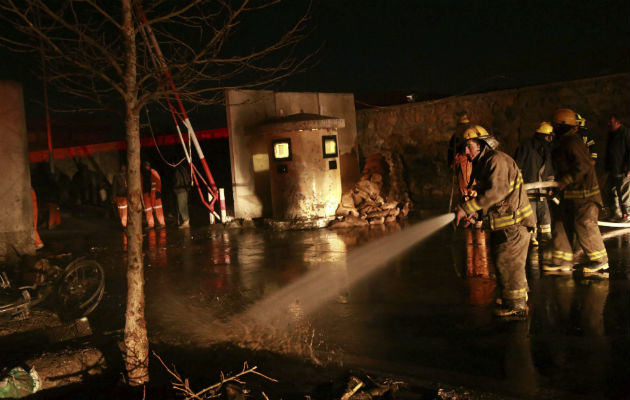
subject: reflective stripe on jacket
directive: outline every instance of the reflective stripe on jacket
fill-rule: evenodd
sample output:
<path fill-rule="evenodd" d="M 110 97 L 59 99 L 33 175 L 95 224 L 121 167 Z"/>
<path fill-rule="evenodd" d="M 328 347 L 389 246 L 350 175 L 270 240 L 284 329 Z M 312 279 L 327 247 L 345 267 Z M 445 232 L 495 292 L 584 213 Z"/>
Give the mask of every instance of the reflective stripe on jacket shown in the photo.
<path fill-rule="evenodd" d="M 553 159 L 558 179 L 566 184 L 564 195 L 564 199 L 588 199 L 602 206 L 602 201 L 595 169 L 589 152 L 587 147 L 581 139 L 574 133 L 566 133 L 557 140 L 557 144 L 553 151 Z"/>
<path fill-rule="evenodd" d="M 523 186 L 523 181 L 521 173 L 515 161 L 505 153 L 485 147 L 473 163 L 473 170 L 472 177 L 477 183 L 475 188 L 479 196 L 462 204 L 461 208 L 468 214 L 472 214 L 481 210 L 487 217 L 492 230 L 502 229 L 517 224 L 532 227 L 536 226 L 532 209 Z"/>

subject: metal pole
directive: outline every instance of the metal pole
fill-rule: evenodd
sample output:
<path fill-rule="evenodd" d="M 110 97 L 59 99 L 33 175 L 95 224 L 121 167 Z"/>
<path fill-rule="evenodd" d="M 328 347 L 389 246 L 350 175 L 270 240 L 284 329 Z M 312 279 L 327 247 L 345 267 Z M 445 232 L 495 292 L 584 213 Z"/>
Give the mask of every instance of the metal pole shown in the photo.
<path fill-rule="evenodd" d="M 209 220 L 210 224 L 214 224 L 215 222 L 215 216 L 212 210 L 210 210 L 209 215 Z M 212 197 L 211 193 L 208 192 L 208 202 L 210 202 L 212 201 Z"/>
<path fill-rule="evenodd" d="M 136 10 L 142 25 L 146 31 L 152 49 L 156 54 L 157 62 L 173 93 L 172 94 L 176 101 L 179 108 L 180 118 L 186 127 L 190 138 L 193 142 L 195 148 L 202 164 L 207 179 L 210 186 L 209 190 L 212 192 L 212 199 L 209 204 L 212 212 L 214 209 L 214 203 L 218 197 L 217 188 L 204 156 L 186 112 L 182 102 L 177 92 L 169 70 L 156 38 L 140 5 L 137 5 Z"/>
<path fill-rule="evenodd" d="M 221 223 L 225 223 L 227 218 L 226 213 L 226 206 L 224 190 L 223 188 L 219 188 L 219 201 L 220 207 Z"/>

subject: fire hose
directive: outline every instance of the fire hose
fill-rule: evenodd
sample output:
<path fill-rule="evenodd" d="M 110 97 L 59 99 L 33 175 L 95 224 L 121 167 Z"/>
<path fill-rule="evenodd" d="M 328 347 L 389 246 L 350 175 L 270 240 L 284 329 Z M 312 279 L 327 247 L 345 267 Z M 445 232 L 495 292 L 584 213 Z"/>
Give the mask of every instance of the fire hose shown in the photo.
<path fill-rule="evenodd" d="M 540 182 L 535 182 L 523 184 L 523 188 L 526 190 L 540 189 L 557 187 L 559 182 L 553 181 L 538 181 Z M 598 221 L 598 225 L 600 226 L 618 228 L 630 228 L 630 222 L 618 222 Z M 550 199 L 558 204 L 559 202 L 558 198 L 554 196 Z"/>

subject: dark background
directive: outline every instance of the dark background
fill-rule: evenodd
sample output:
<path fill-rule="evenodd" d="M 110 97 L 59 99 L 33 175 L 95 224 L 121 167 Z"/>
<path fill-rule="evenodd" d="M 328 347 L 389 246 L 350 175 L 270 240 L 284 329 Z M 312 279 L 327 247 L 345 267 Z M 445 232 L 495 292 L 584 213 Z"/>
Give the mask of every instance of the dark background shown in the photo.
<path fill-rule="evenodd" d="M 320 63 L 310 71 L 287 81 L 283 89 L 352 92 L 359 96 L 400 91 L 417 92 L 421 98 L 463 94 L 604 75 L 629 71 L 630 30 L 630 2 L 623 0 L 572 1 L 560 0 L 497 1 L 437 0 L 395 0 L 339 1 L 321 0 L 314 3 L 313 20 L 315 28 L 312 40 L 325 43 Z"/>
<path fill-rule="evenodd" d="M 319 49 L 317 60 L 308 70 L 266 88 L 282 91 L 350 92 L 355 94 L 358 107 L 374 104 L 381 105 L 403 102 L 406 94 L 415 94 L 417 100 L 457 95 L 598 76 L 630 71 L 630 3 L 626 0 L 569 1 L 565 0 L 486 0 L 480 1 L 458 0 L 313 0 L 308 37 L 301 43 L 298 53 L 304 55 Z M 307 0 L 289 0 L 272 9 L 253 14 L 238 31 L 229 48 L 235 51 L 246 50 L 279 32 L 302 13 L 308 4 Z M 0 79 L 15 79 L 24 84 L 28 118 L 32 121 L 41 118 L 43 93 L 36 66 L 28 56 L 11 54 L 1 48 Z M 194 110 L 191 117 L 200 129 L 225 126 L 225 110 L 221 107 Z M 51 87 L 51 104 L 55 102 L 56 94 Z M 4 25 L 0 34 L 11 27 Z"/>

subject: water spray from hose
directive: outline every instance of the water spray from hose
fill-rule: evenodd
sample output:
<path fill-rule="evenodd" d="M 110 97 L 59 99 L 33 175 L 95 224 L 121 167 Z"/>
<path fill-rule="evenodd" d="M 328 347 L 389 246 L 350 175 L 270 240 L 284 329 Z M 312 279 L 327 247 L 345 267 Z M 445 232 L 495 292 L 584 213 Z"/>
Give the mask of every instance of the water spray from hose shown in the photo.
<path fill-rule="evenodd" d="M 257 303 L 246 312 L 241 318 L 245 321 L 252 321 L 258 324 L 265 325 L 271 323 L 279 327 L 292 320 L 292 313 L 309 314 L 327 301 L 337 296 L 361 279 L 373 273 L 380 268 L 384 267 L 393 259 L 447 225 L 454 219 L 455 214 L 449 213 L 414 224 L 404 230 L 368 243 L 348 253 L 345 266 L 336 264 L 326 264 L 308 273 L 298 280 Z"/>

